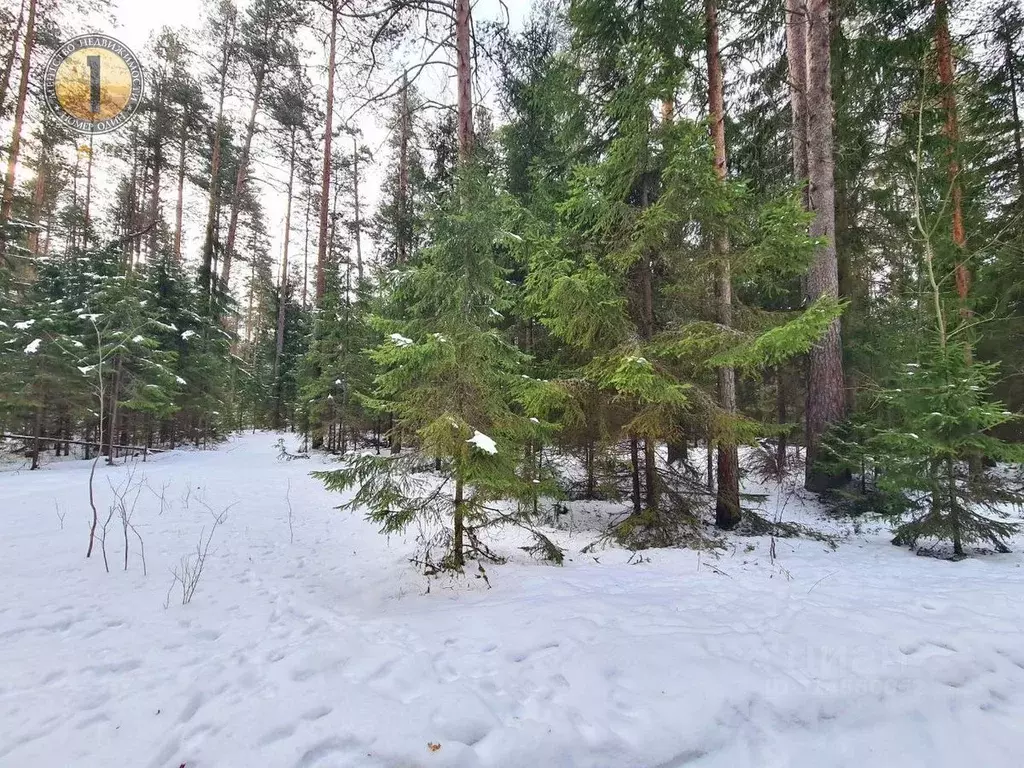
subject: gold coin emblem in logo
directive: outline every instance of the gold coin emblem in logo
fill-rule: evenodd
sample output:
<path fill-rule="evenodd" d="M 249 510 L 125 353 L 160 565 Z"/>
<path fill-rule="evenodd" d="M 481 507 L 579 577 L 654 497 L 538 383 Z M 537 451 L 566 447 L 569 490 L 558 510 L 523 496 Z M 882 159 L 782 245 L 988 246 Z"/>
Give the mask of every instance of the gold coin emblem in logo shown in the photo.
<path fill-rule="evenodd" d="M 67 126 L 80 133 L 91 134 L 107 133 L 121 127 L 131 119 L 141 102 L 143 87 L 142 69 L 136 56 L 120 42 L 106 35 L 82 35 L 61 45 L 47 64 L 44 74 L 44 86 L 47 103 L 53 113 Z"/>

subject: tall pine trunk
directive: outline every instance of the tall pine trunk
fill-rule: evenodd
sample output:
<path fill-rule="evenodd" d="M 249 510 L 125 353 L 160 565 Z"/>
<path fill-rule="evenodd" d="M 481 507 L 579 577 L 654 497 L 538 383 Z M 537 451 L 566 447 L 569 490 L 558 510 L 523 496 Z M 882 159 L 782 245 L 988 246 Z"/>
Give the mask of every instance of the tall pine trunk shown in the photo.
<path fill-rule="evenodd" d="M 0 206 L 0 225 L 8 223 L 12 215 L 15 187 L 15 176 L 19 155 L 23 125 L 26 108 L 31 62 L 35 41 L 35 24 L 37 0 L 29 0 L 29 8 L 22 57 L 22 62 L 17 104 L 15 112 L 11 143 L 8 150 L 8 166 Z M 0 237 L 0 258 L 5 254 L 6 238 Z"/>
<path fill-rule="evenodd" d="M 400 122 L 399 149 L 399 180 L 398 191 L 399 213 L 399 225 L 397 233 L 397 257 L 398 267 L 408 262 L 410 245 L 408 238 L 407 230 L 411 225 L 409 199 L 409 146 L 410 120 L 408 98 L 408 79 L 406 71 L 403 76 Z"/>
<path fill-rule="evenodd" d="M 966 263 L 966 233 L 963 216 L 962 187 L 960 180 L 959 147 L 959 134 L 955 85 L 955 73 L 948 22 L 949 8 L 946 0 L 935 0 L 935 32 L 938 78 L 941 94 L 941 102 L 945 117 L 944 133 L 947 144 L 948 168 L 948 180 L 950 187 L 950 201 L 952 221 L 952 239 L 956 250 L 955 283 L 962 316 L 969 314 L 967 303 L 971 279 L 969 269 Z"/>
<path fill-rule="evenodd" d="M 142 167 L 142 175 L 140 185 L 140 193 L 137 198 L 136 217 L 140 223 L 145 222 L 146 200 L 147 189 L 149 191 L 149 178 L 150 166 L 149 162 L 143 162 Z M 134 269 L 134 265 L 141 263 L 142 244 L 144 238 L 140 236 L 133 239 L 133 246 L 134 254 L 131 268 Z"/>
<path fill-rule="evenodd" d="M 221 59 L 218 71 L 218 98 L 211 158 L 210 185 L 208 206 L 203 249 L 203 256 L 200 275 L 200 288 L 205 292 L 208 301 L 212 302 L 215 282 L 214 260 L 215 244 L 220 206 L 221 145 L 225 123 L 224 110 L 228 77 L 230 71 L 233 52 L 234 26 L 234 17 L 232 16 L 231 25 L 225 32 L 221 48 Z"/>
<path fill-rule="evenodd" d="M 136 231 L 136 204 L 139 164 L 139 145 L 137 129 L 133 128 L 131 146 L 133 147 L 129 189 L 126 203 L 127 209 L 124 213 L 124 220 L 122 224 L 122 235 L 126 236 L 124 240 L 122 254 L 122 270 L 127 274 L 130 270 L 133 244 L 128 235 Z"/>
<path fill-rule="evenodd" d="M 34 228 L 29 232 L 28 241 L 29 250 L 35 256 L 39 255 L 40 232 L 39 227 L 45 199 L 46 185 L 50 167 L 50 151 L 48 147 L 41 146 L 40 155 L 37 160 L 36 175 L 33 194 L 31 213 L 31 218 Z"/>
<path fill-rule="evenodd" d="M 256 264 L 255 260 L 250 260 L 250 274 L 247 294 L 247 309 L 245 323 L 246 340 L 251 343 L 255 337 L 253 328 L 254 320 L 253 314 L 254 308 L 255 268 Z M 238 336 L 238 328 L 236 323 L 235 331 L 235 335 Z M 258 350 L 252 349 L 254 354 Z"/>
<path fill-rule="evenodd" d="M 791 128 L 792 136 L 793 174 L 796 182 L 803 186 L 803 197 L 805 208 L 808 204 L 807 185 L 808 169 L 807 82 L 807 49 L 808 21 L 806 0 L 786 0 L 786 36 L 788 75 L 790 87 Z"/>
<path fill-rule="evenodd" d="M 470 53 L 470 13 L 469 0 L 455 0 L 455 28 L 457 83 L 457 110 L 458 116 L 457 131 L 460 166 L 465 167 L 471 157 L 473 141 L 473 111 L 471 81 L 472 77 L 472 63 Z M 460 569 L 464 566 L 464 482 L 458 458 L 455 463 L 454 528 L 452 561 L 453 568 Z M 465 206 L 470 201 L 462 201 Z"/>
<path fill-rule="evenodd" d="M 467 162 L 472 149 L 473 137 L 472 80 L 470 13 L 470 0 L 455 0 L 455 27 L 457 70 L 458 118 L 457 124 L 459 153 L 461 162 Z"/>
<path fill-rule="evenodd" d="M 1018 178 L 1018 193 L 1024 198 L 1024 142 L 1022 142 L 1022 132 L 1018 102 L 1018 95 L 1015 62 L 1010 40 L 1008 37 L 1004 42 L 1004 65 L 1007 70 L 1010 89 L 1015 156 Z"/>
<path fill-rule="evenodd" d="M 639 263 L 639 274 L 641 305 L 640 310 L 640 336 L 645 341 L 649 341 L 653 338 L 655 324 L 654 309 L 653 264 L 649 255 L 645 253 L 641 257 Z M 644 438 L 643 446 L 644 460 L 644 477 L 645 501 L 649 510 L 657 510 L 658 498 L 658 476 L 656 464 L 656 442 L 649 436 Z M 645 174 L 641 182 L 641 208 L 647 208 L 650 203 L 650 174 Z M 635 482 L 639 484 L 639 469 L 634 467 Z M 634 506 L 639 502 L 639 486 L 635 488 L 636 500 Z M 635 465 L 637 459 L 631 454 Z"/>
<path fill-rule="evenodd" d="M 10 42 L 11 46 L 10 51 L 5 60 L 2 73 L 0 73 L 0 114 L 3 114 L 9 89 L 10 81 L 14 63 L 16 56 L 17 46 L 20 39 L 21 30 L 25 20 L 25 0 L 21 0 L 17 19 Z"/>
<path fill-rule="evenodd" d="M 94 137 L 90 134 L 88 149 L 88 157 L 86 167 L 86 186 L 84 210 L 84 215 L 82 239 L 82 248 L 88 247 L 88 239 L 91 226 L 92 177 L 93 173 L 94 147 Z"/>
<path fill-rule="evenodd" d="M 326 289 L 326 272 L 328 256 L 328 220 L 329 216 L 333 129 L 334 87 L 338 17 L 339 11 L 338 0 L 332 0 L 331 5 L 325 122 L 325 133 L 321 180 L 321 192 L 319 214 L 319 226 L 318 255 L 316 268 L 315 300 L 318 307 L 321 303 Z"/>
<path fill-rule="evenodd" d="M 289 174 L 286 197 L 286 209 L 283 252 L 280 280 L 279 298 L 273 378 L 276 391 L 274 420 L 276 429 L 281 427 L 283 386 L 281 380 L 281 362 L 284 348 L 289 254 L 294 178 L 296 159 L 296 142 L 295 127 L 291 131 L 289 165 Z"/>
<path fill-rule="evenodd" d="M 76 149 L 75 160 L 71 175 L 72 182 L 71 195 L 71 211 L 77 211 L 78 207 L 78 199 L 79 173 L 81 156 L 81 152 Z M 68 256 L 76 248 L 78 233 L 78 221 L 77 216 L 73 216 L 69 226 L 65 246 L 65 256 Z"/>
<path fill-rule="evenodd" d="M 358 138 L 353 135 L 353 188 L 354 210 L 354 230 L 357 264 L 357 291 L 362 284 L 364 277 L 364 269 L 361 244 L 361 227 L 362 229 L 360 196 L 359 187 L 359 153 Z"/>
<path fill-rule="evenodd" d="M 244 188 L 248 177 L 248 169 L 252 140 L 255 132 L 257 115 L 259 110 L 266 74 L 262 64 L 255 78 L 255 87 L 244 139 L 238 162 L 234 192 L 232 199 L 228 229 L 221 269 L 220 283 L 224 290 L 228 290 L 238 226 Z"/>
<path fill-rule="evenodd" d="M 186 116 L 183 112 L 179 150 L 177 185 L 177 195 L 175 211 L 175 231 L 173 252 L 174 264 L 181 264 L 181 250 L 183 231 L 184 184 L 186 173 L 186 163 L 188 128 Z"/>
<path fill-rule="evenodd" d="M 148 250 L 151 263 L 156 264 L 158 260 L 160 205 L 161 201 L 160 192 L 163 161 L 163 154 L 161 137 L 157 136 L 154 139 L 153 170 L 152 184 L 150 190 L 149 219 L 151 227 L 149 234 Z"/>
<path fill-rule="evenodd" d="M 830 0 L 809 0 L 807 7 L 808 20 L 807 55 L 807 100 L 809 203 L 814 216 L 810 229 L 811 236 L 823 240 L 816 252 L 807 277 L 807 302 L 812 303 L 825 296 L 838 298 L 838 264 L 835 237 L 835 196 L 833 142 L 833 113 L 830 76 Z M 837 317 L 829 326 L 825 335 L 812 348 L 809 354 L 806 405 L 806 438 L 807 444 L 805 486 L 809 491 L 822 492 L 844 480 L 846 475 L 832 473 L 821 465 L 822 439 L 827 429 L 845 418 L 846 404 L 840 321 Z"/>
<path fill-rule="evenodd" d="M 301 300 L 303 309 L 307 309 L 308 281 L 309 253 L 310 221 L 311 217 L 312 191 L 311 187 L 307 186 L 306 202 L 304 218 L 304 237 L 303 260 L 303 279 Z"/>
<path fill-rule="evenodd" d="M 727 161 L 723 75 L 720 54 L 718 17 L 716 0 L 705 0 L 707 57 L 709 91 L 708 95 L 716 177 L 723 185 L 727 178 Z M 739 498 L 739 473 L 738 450 L 735 442 L 724 435 L 719 435 L 717 443 L 717 466 L 716 527 L 728 530 L 739 524 L 741 517 Z M 717 312 L 719 325 L 727 328 L 732 326 L 732 295 L 730 245 L 727 234 L 721 232 L 713 237 L 712 246 L 717 266 Z M 727 420 L 734 418 L 737 412 L 735 368 L 724 366 L 717 369 L 719 405 Z"/>

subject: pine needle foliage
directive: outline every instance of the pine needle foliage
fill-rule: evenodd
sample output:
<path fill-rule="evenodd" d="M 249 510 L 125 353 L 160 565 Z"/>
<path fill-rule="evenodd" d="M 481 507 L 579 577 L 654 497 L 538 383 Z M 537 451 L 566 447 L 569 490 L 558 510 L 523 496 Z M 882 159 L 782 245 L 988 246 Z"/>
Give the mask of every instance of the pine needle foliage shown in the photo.
<path fill-rule="evenodd" d="M 963 344 L 945 347 L 934 343 L 923 350 L 915 362 L 905 364 L 894 377 L 893 383 L 875 393 L 874 406 L 866 415 L 831 438 L 831 450 L 854 471 L 873 471 L 876 477 L 871 498 L 875 509 L 891 519 L 895 526 L 894 543 L 914 548 L 948 542 L 955 558 L 963 557 L 970 545 L 981 545 L 1007 553 L 1007 540 L 1020 526 L 1007 518 L 1010 510 L 1024 508 L 1024 496 L 997 462 L 1024 462 L 1024 445 L 1007 443 L 992 434 L 994 429 L 1020 419 L 990 395 L 997 366 L 968 360 Z"/>
<path fill-rule="evenodd" d="M 458 171 L 451 196 L 430 221 L 431 243 L 416 266 L 409 268 L 397 285 L 393 299 L 404 309 L 404 316 L 393 312 L 373 320 L 384 341 L 368 353 L 379 370 L 372 393 L 362 399 L 368 407 L 393 415 L 403 435 L 415 436 L 417 451 L 393 456 L 358 455 L 338 470 L 315 473 L 332 491 L 357 490 L 341 509 L 360 509 L 386 533 L 403 531 L 416 520 L 440 528 L 448 544 L 448 553 L 436 567 L 461 571 L 467 555 L 487 555 L 475 532 L 495 519 L 494 505 L 508 499 L 529 500 L 536 490 L 519 472 L 524 446 L 540 432 L 516 404 L 527 385 L 519 372 L 525 358 L 496 330 L 493 308 L 500 304 L 506 287 L 499 254 L 505 235 L 499 227 L 501 199 L 485 169 L 472 163 Z M 437 461 L 435 475 L 418 474 L 425 458 Z"/>

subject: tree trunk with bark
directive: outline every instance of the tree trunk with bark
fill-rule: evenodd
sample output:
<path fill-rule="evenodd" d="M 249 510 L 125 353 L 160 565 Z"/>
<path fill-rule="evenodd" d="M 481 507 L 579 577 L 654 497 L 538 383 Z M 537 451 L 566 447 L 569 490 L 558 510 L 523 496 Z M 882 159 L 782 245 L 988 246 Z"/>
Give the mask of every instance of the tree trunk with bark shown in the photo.
<path fill-rule="evenodd" d="M 725 135 L 724 85 L 720 53 L 718 15 L 716 0 L 705 0 L 709 108 L 716 178 L 724 185 L 727 178 L 727 153 Z M 735 442 L 720 434 L 717 443 L 717 466 L 716 527 L 727 530 L 737 527 L 741 519 L 739 495 L 739 473 L 738 450 Z M 727 328 L 732 326 L 732 297 L 730 245 L 727 233 L 717 233 L 712 240 L 713 255 L 717 263 L 717 318 L 720 325 Z M 737 413 L 735 368 L 724 366 L 717 369 L 719 405 L 727 421 L 734 419 Z"/>
<path fill-rule="evenodd" d="M 330 202 L 330 191 L 332 156 L 334 93 L 338 15 L 339 13 L 338 0 L 332 0 L 331 4 L 325 121 L 325 133 L 321 180 L 321 195 L 320 199 L 318 253 L 316 268 L 315 301 L 319 307 L 326 289 L 326 273 L 328 254 L 328 218 Z"/>
<path fill-rule="evenodd" d="M 452 558 L 452 567 L 457 570 L 461 570 L 465 565 L 464 552 L 464 483 L 461 471 L 456 467 L 454 502 L 453 539 Z"/>
<path fill-rule="evenodd" d="M 364 269 L 361 245 L 361 230 L 362 226 L 359 184 L 359 148 L 357 136 L 353 136 L 353 189 L 354 211 L 354 234 L 356 251 L 358 287 L 362 285 L 364 277 Z"/>
<path fill-rule="evenodd" d="M 188 129 L 188 121 L 183 111 L 182 116 L 178 163 L 177 188 L 177 195 L 175 211 L 175 231 L 173 252 L 174 264 L 181 264 L 181 252 L 183 228 L 184 185 L 186 174 L 186 164 Z"/>
<path fill-rule="evenodd" d="M 947 143 L 948 175 L 952 221 L 952 239 L 957 252 L 957 257 L 954 269 L 956 290 L 961 306 L 961 315 L 965 317 L 970 313 L 966 305 L 970 287 L 971 277 L 966 261 L 966 234 L 963 216 L 962 189 L 960 179 L 958 114 L 955 87 L 955 72 L 948 21 L 949 11 L 947 0 L 935 0 L 935 36 L 939 87 L 941 91 L 941 103 L 945 116 L 944 135 Z"/>
<path fill-rule="evenodd" d="M 657 465 L 656 442 L 650 438 L 644 438 L 644 459 L 645 487 L 646 493 L 645 500 L 649 510 L 658 510 L 660 499 Z"/>
<path fill-rule="evenodd" d="M 159 136 L 155 137 L 153 159 L 153 171 L 152 184 L 150 190 L 149 218 L 150 226 L 148 249 L 150 262 L 154 264 L 158 261 L 160 205 L 161 201 L 160 192 L 163 162 L 163 153 L 162 142 Z"/>
<path fill-rule="evenodd" d="M 135 211 L 136 219 L 141 226 L 145 220 L 145 215 L 147 206 L 146 199 L 149 188 L 150 170 L 150 163 L 143 161 L 141 171 L 142 173 L 139 193 L 137 197 L 137 203 Z M 144 238 L 140 236 L 133 239 L 133 257 L 129 272 L 133 270 L 135 265 L 141 263 L 142 245 Z"/>
<path fill-rule="evenodd" d="M 631 499 L 634 514 L 640 514 L 642 510 L 642 503 L 639 454 L 639 444 L 637 438 L 630 438 L 630 460 L 631 482 Z"/>
<path fill-rule="evenodd" d="M 121 379 L 122 361 L 118 358 L 115 368 L 115 374 L 112 388 L 110 396 L 110 425 L 108 430 L 107 455 L 107 465 L 113 465 L 114 464 L 118 424 L 119 410 L 119 400 Z"/>
<path fill-rule="evenodd" d="M 75 162 L 72 168 L 71 211 L 77 211 L 79 197 L 78 193 L 79 179 L 79 172 L 81 160 L 81 154 L 76 145 Z M 70 224 L 68 228 L 68 233 L 65 245 L 65 256 L 69 256 L 71 252 L 77 247 L 78 225 L 77 217 L 72 217 Z"/>
<path fill-rule="evenodd" d="M 709 434 L 706 446 L 706 475 L 707 489 L 709 493 L 715 493 L 715 478 L 714 474 L 715 468 L 715 456 L 714 443 Z"/>
<path fill-rule="evenodd" d="M 0 74 L 0 116 L 4 113 L 7 95 L 9 90 L 10 80 L 16 55 L 18 42 L 20 41 L 21 30 L 25 20 L 25 0 L 21 0 L 17 20 L 12 34 L 10 51 L 5 60 L 2 74 Z"/>
<path fill-rule="evenodd" d="M 1022 142 L 1022 131 L 1018 103 L 1018 95 L 1015 62 L 1010 40 L 1008 37 L 1004 42 L 1004 64 L 1007 69 L 1010 88 L 1015 155 L 1018 177 L 1018 193 L 1024 197 L 1024 142 Z"/>
<path fill-rule="evenodd" d="M 402 96 L 400 117 L 399 154 L 399 178 L 398 191 L 399 213 L 399 225 L 397 235 L 397 257 L 398 267 L 408 262 L 410 245 L 407 241 L 407 229 L 410 223 L 409 188 L 409 157 L 410 121 L 408 97 L 408 77 L 407 72 L 403 74 Z"/>
<path fill-rule="evenodd" d="M 831 36 L 830 0 L 808 0 L 807 75 L 809 209 L 815 214 L 810 229 L 811 236 L 825 241 L 817 250 L 807 276 L 807 302 L 812 303 L 824 296 L 838 298 L 838 263 L 835 239 L 835 200 L 830 51 Z M 840 321 L 837 317 L 830 325 L 825 336 L 814 345 L 809 354 L 806 414 L 806 440 L 807 444 L 805 486 L 809 491 L 822 492 L 842 482 L 846 476 L 833 474 L 819 465 L 822 438 L 828 428 L 846 418 L 846 401 Z"/>
<path fill-rule="evenodd" d="M 304 217 L 304 237 L 303 260 L 303 279 L 301 299 L 303 309 L 307 309 L 308 283 L 309 249 L 310 225 L 312 201 L 312 188 L 307 186 L 306 203 Z"/>
<path fill-rule="evenodd" d="M 639 261 L 640 313 L 639 329 L 641 338 L 645 341 L 649 341 L 653 338 L 655 323 L 654 310 L 653 265 L 651 257 L 644 253 Z M 643 443 L 645 500 L 649 509 L 656 510 L 659 497 L 657 485 L 658 477 L 656 462 L 656 443 L 651 437 L 645 437 Z M 650 203 L 650 176 L 646 174 L 641 182 L 641 208 L 647 208 Z M 639 499 L 639 489 L 636 495 Z"/>
<path fill-rule="evenodd" d="M 289 252 L 294 179 L 296 160 L 296 132 L 294 126 L 291 130 L 290 143 L 289 174 L 286 197 L 286 210 L 282 262 L 280 278 L 279 301 L 276 336 L 275 357 L 273 374 L 276 391 L 274 420 L 276 428 L 280 428 L 282 419 L 281 409 L 283 389 L 280 377 L 280 370 L 285 338 L 285 330 Z"/>
<path fill-rule="evenodd" d="M 35 42 L 35 24 L 37 0 L 29 0 L 29 5 L 22 59 L 21 73 L 11 141 L 8 151 L 8 166 L 0 206 L 0 224 L 5 224 L 10 221 L 13 207 L 15 187 L 15 176 L 19 155 L 23 125 L 26 108 L 32 56 Z M 6 238 L 0 238 L 0 258 L 5 254 Z"/>
<path fill-rule="evenodd" d="M 40 146 L 40 155 L 37 161 L 31 213 L 31 220 L 35 228 L 29 231 L 28 242 L 29 250 L 35 256 L 39 255 L 40 232 L 38 227 L 41 219 L 45 197 L 46 185 L 50 169 L 50 149 L 45 146 Z"/>
<path fill-rule="evenodd" d="M 595 473 L 595 444 L 593 440 L 588 440 L 585 446 L 585 469 L 586 473 L 584 493 L 584 498 L 592 501 L 595 497 L 596 482 Z"/>
<path fill-rule="evenodd" d="M 808 20 L 806 0 L 786 0 L 786 34 L 787 60 L 790 96 L 793 166 L 794 180 L 803 186 L 804 207 L 808 206 L 807 184 L 808 174 L 808 166 L 807 83 L 807 50 Z"/>
<path fill-rule="evenodd" d="M 473 140 L 472 73 L 471 51 L 470 8 L 470 0 L 455 0 L 455 25 L 457 72 L 458 117 L 457 130 L 460 162 L 466 163 L 472 150 Z"/>
<path fill-rule="evenodd" d="M 469 0 L 455 0 L 455 31 L 456 43 L 458 120 L 457 131 L 460 166 L 464 167 L 470 161 L 473 140 L 472 67 L 470 52 L 470 13 Z M 461 571 L 464 565 L 464 482 L 458 460 L 455 461 L 455 476 L 453 562 L 452 567 Z"/>
<path fill-rule="evenodd" d="M 35 470 L 39 468 L 39 462 L 41 451 L 41 434 L 43 407 L 43 403 L 40 403 L 35 410 L 33 437 L 33 446 L 31 470 Z"/>
<path fill-rule="evenodd" d="M 214 277 L 215 273 L 214 260 L 216 233 L 220 207 L 221 146 L 225 122 L 224 111 L 227 83 L 232 61 L 234 33 L 234 16 L 230 26 L 225 30 L 221 48 L 221 59 L 218 71 L 218 102 L 211 159 L 211 171 L 208 210 L 205 231 L 200 282 L 208 300 L 212 301 L 215 281 Z"/>
<path fill-rule="evenodd" d="M 224 254 L 221 270 L 220 282 L 224 290 L 228 289 L 243 193 L 248 176 L 248 168 L 252 141 L 255 130 L 266 74 L 262 66 L 256 74 L 253 98 L 241 152 L 239 157 Z"/>
<path fill-rule="evenodd" d="M 780 430 L 776 445 L 776 464 L 781 478 L 785 472 L 787 464 L 787 436 L 782 430 L 782 426 L 786 424 L 787 418 L 787 407 L 784 369 L 779 365 L 776 369 L 776 417 Z"/>
<path fill-rule="evenodd" d="M 128 193 L 127 208 L 125 212 L 125 219 L 122 224 L 122 235 L 126 236 L 123 243 L 122 260 L 122 268 L 126 274 L 131 268 L 133 243 L 127 236 L 137 230 L 136 223 L 136 203 L 139 168 L 138 134 L 137 130 L 133 128 L 132 139 L 132 165 L 130 173 L 130 185 Z"/>
<path fill-rule="evenodd" d="M 94 146 L 94 138 L 91 134 L 89 138 L 87 166 L 86 169 L 86 187 L 84 211 L 84 218 L 82 238 L 82 248 L 88 247 L 88 240 L 91 227 L 91 204 Z"/>

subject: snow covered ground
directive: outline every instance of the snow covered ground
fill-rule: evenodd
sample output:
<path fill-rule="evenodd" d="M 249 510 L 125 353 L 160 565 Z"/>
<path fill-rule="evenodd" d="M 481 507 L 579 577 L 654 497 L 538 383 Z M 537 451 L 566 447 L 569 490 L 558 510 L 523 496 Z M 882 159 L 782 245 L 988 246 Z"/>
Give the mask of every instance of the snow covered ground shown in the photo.
<path fill-rule="evenodd" d="M 1019 553 L 949 562 L 910 555 L 879 532 L 843 539 L 836 550 L 816 540 L 778 540 L 776 562 L 768 558 L 768 539 L 735 539 L 732 551 L 717 559 L 687 551 L 650 551 L 640 560 L 613 548 L 581 556 L 587 534 L 571 536 L 570 561 L 562 568 L 529 562 L 521 551 L 510 564 L 488 568 L 490 590 L 482 579 L 428 582 L 407 563 L 414 541 L 379 536 L 372 524 L 332 509 L 340 500 L 307 475 L 325 460 L 278 461 L 272 434 L 237 438 L 218 451 L 164 454 L 136 467 L 136 479 L 145 478 L 134 521 L 144 541 L 149 575 L 144 577 L 134 536 L 125 573 L 120 528 L 108 535 L 109 575 L 98 557 L 85 561 L 88 464 L 64 461 L 37 472 L 0 472 L 0 766 L 15 768 L 409 768 L 423 766 L 738 768 L 864 766 L 1021 766 L 1024 762 L 1024 560 Z M 184 606 L 170 573 L 218 513 L 229 507 L 193 601 Z M 128 470 L 98 470 L 102 510 Z M 803 514 L 798 496 L 786 511 Z"/>

